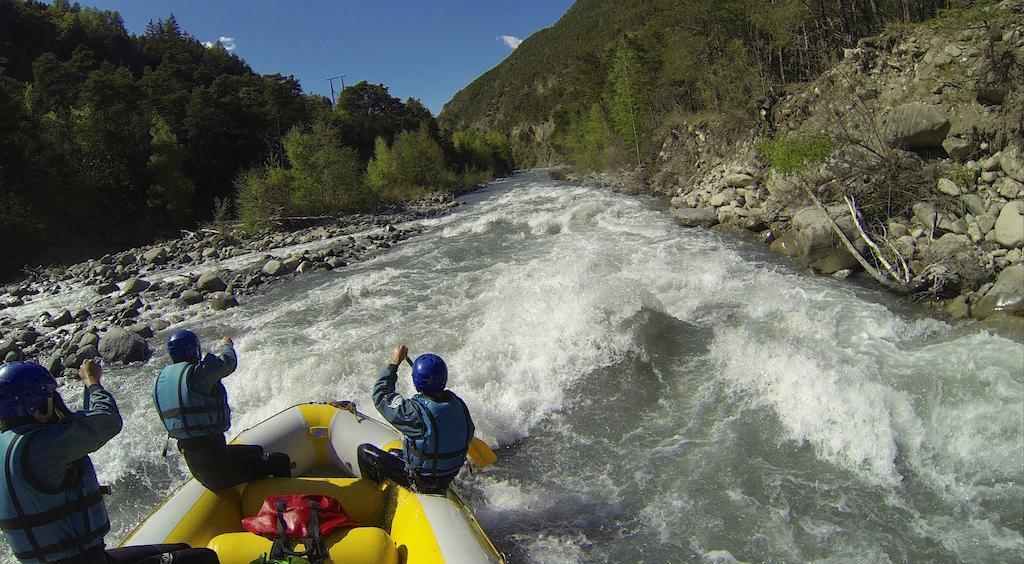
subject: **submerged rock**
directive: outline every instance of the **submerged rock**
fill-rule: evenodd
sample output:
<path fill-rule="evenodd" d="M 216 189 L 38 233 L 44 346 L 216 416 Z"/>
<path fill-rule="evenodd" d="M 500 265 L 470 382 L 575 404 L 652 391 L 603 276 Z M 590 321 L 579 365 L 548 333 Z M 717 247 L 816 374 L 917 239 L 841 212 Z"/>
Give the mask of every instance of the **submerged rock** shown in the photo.
<path fill-rule="evenodd" d="M 122 290 L 122 295 L 128 295 L 141 293 L 151 286 L 149 282 L 143 279 L 135 277 L 131 277 L 126 281 Z"/>
<path fill-rule="evenodd" d="M 685 227 L 710 227 L 714 225 L 718 222 L 718 216 L 715 210 L 711 208 L 699 208 L 679 207 L 670 209 L 671 214 L 679 224 Z"/>
<path fill-rule="evenodd" d="M 100 338 L 98 350 L 104 360 L 116 362 L 127 363 L 147 360 L 151 354 L 150 348 L 143 338 L 121 327 L 113 326 Z"/>
<path fill-rule="evenodd" d="M 983 297 L 975 304 L 972 310 L 975 317 L 983 319 L 999 312 L 1018 314 L 1024 313 L 1024 264 L 1019 264 L 1003 269 L 996 281 Z"/>
<path fill-rule="evenodd" d="M 234 295 L 224 292 L 216 292 L 209 297 L 209 302 L 210 308 L 216 311 L 221 311 L 240 305 Z"/>
<path fill-rule="evenodd" d="M 196 284 L 196 288 L 201 291 L 208 292 L 214 292 L 223 291 L 228 287 L 219 276 L 216 271 L 208 271 L 201 274 Z"/>

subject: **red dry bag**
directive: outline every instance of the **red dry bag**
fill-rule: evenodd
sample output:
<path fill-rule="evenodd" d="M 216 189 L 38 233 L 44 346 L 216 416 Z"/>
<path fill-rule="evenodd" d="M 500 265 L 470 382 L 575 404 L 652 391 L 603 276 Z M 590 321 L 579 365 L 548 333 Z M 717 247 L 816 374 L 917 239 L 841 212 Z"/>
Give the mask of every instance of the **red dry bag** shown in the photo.
<path fill-rule="evenodd" d="M 349 517 L 338 500 L 330 496 L 311 494 L 302 495 L 294 494 L 268 496 L 256 516 L 242 518 L 242 526 L 249 532 L 271 539 L 275 541 L 271 556 L 291 555 L 296 556 L 306 556 L 312 562 L 322 561 L 327 555 L 323 539 L 338 529 L 358 527 L 359 523 Z M 296 553 L 288 548 L 289 540 L 301 540 L 307 549 L 306 553 Z"/>

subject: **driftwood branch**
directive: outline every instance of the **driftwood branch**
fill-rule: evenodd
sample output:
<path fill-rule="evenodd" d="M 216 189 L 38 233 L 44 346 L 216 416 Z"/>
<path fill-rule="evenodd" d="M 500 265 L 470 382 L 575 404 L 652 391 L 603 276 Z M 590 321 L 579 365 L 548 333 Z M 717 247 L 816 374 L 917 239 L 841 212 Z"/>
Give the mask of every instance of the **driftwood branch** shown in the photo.
<path fill-rule="evenodd" d="M 854 223 L 860 235 L 866 243 L 871 249 L 875 257 L 883 266 L 888 273 L 892 280 L 899 284 L 906 286 L 910 281 L 910 277 L 904 278 L 904 273 L 896 270 L 894 266 L 888 261 L 879 247 L 865 231 L 859 219 L 854 198 L 844 195 L 844 199 L 846 202 Z M 890 246 L 890 249 L 895 251 L 895 249 Z M 901 255 L 895 254 L 902 259 Z"/>
<path fill-rule="evenodd" d="M 905 284 L 901 284 L 895 281 L 881 272 L 865 259 L 832 217 L 827 209 L 808 186 L 803 186 L 807 195 L 815 205 L 824 215 L 829 221 L 833 229 L 846 248 L 862 267 L 877 281 L 884 286 L 894 291 L 901 293 L 909 293 Z M 858 223 L 854 216 L 854 224 Z"/>

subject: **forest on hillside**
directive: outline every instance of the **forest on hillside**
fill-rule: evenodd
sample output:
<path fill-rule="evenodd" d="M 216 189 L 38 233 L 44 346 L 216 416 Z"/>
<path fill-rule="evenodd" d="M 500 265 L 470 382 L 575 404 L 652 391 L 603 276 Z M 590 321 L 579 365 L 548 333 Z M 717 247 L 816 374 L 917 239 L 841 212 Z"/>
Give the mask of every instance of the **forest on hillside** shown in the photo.
<path fill-rule="evenodd" d="M 362 82 L 342 90 L 335 103 L 322 96 L 304 94 L 294 76 L 256 74 L 241 58 L 218 45 L 206 46 L 179 26 L 173 15 L 152 20 L 141 37 L 128 33 L 119 14 L 57 0 L 51 4 L 30 0 L 0 0 L 0 253 L 0 273 L 9 273 L 32 259 L 77 259 L 81 254 L 142 243 L 190 229 L 202 221 L 240 217 L 251 228 L 265 227 L 269 219 L 284 215 L 314 215 L 372 208 L 437 189 L 454 191 L 513 169 L 507 141 L 501 136 L 479 134 L 473 130 L 442 131 L 428 109 L 416 99 L 398 100 L 382 85 Z"/>
<path fill-rule="evenodd" d="M 831 2 L 812 0 L 642 0 L 626 3 L 609 0 L 578 0 L 558 23 L 529 37 L 510 57 L 457 94 L 442 110 L 440 122 L 452 127 L 479 127 L 512 135 L 515 156 L 521 165 L 570 161 L 582 169 L 634 167 L 651 159 L 663 134 L 685 115 L 711 115 L 722 121 L 753 125 L 760 111 L 768 109 L 787 84 L 813 79 L 846 48 L 855 46 L 858 40 L 887 28 L 931 18 L 946 10 L 950 21 L 962 25 L 956 10 L 999 6 L 995 0 L 842 0 Z"/>

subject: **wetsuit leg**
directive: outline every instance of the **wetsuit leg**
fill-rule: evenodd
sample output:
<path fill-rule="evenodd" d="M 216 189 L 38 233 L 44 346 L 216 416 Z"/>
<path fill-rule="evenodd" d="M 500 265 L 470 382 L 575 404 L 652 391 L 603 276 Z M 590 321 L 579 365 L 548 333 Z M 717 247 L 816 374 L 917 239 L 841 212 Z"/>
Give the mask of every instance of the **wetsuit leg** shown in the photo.
<path fill-rule="evenodd" d="M 205 548 L 192 548 L 182 542 L 175 544 L 134 546 L 111 549 L 106 551 L 108 562 L 114 564 L 161 564 L 169 562 L 184 564 L 217 564 L 219 560 L 215 551 Z"/>
<path fill-rule="evenodd" d="M 269 476 L 282 477 L 291 477 L 291 460 L 286 453 L 266 453 L 263 448 L 257 445 L 227 445 L 228 457 L 233 461 L 233 467 L 237 469 L 243 478 L 242 481 L 248 481 L 265 478 Z"/>
<path fill-rule="evenodd" d="M 361 475 L 365 478 L 379 482 L 386 478 L 406 487 L 410 486 L 409 477 L 405 469 L 404 460 L 371 444 L 361 444 L 357 450 L 357 457 Z"/>
<path fill-rule="evenodd" d="M 178 441 L 178 445 L 193 476 L 209 490 L 223 490 L 245 482 L 265 478 L 271 475 L 283 477 L 290 476 L 291 459 L 284 453 L 266 454 L 263 448 L 257 445 L 227 445 L 222 434 L 213 436 Z"/>
<path fill-rule="evenodd" d="M 178 447 L 185 459 L 187 465 L 194 478 L 209 490 L 221 490 L 229 488 L 244 481 L 240 475 L 235 463 L 228 455 L 228 449 L 223 435 L 213 435 L 205 437 L 178 440 Z"/>

